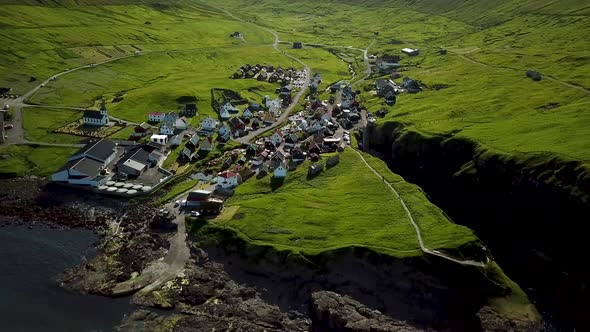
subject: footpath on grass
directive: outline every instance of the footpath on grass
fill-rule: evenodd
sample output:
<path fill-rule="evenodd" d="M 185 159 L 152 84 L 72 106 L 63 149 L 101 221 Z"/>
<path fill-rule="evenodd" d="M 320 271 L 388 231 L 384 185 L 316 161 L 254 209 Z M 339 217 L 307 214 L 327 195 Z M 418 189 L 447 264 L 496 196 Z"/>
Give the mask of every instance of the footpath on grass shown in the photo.
<path fill-rule="evenodd" d="M 384 180 L 384 182 L 392 192 L 399 200 L 408 217 L 410 222 L 414 228 L 421 250 L 426 254 L 437 256 L 442 258 L 462 265 L 469 266 L 484 268 L 487 266 L 488 262 L 484 263 L 471 260 L 462 260 L 456 259 L 444 254 L 434 250 L 428 249 L 424 244 L 420 230 L 412 215 L 410 211 L 407 207 L 402 197 L 390 183 Z M 383 178 L 383 176 L 372 167 L 366 160 L 360 152 L 355 149 L 351 147 L 351 148 L 361 159 L 366 166 L 379 178 Z"/>

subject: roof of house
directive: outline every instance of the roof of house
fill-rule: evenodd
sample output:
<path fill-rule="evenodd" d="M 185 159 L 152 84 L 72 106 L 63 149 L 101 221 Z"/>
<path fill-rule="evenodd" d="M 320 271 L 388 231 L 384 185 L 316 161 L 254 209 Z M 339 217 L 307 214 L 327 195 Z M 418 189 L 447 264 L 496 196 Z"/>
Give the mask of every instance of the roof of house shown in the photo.
<path fill-rule="evenodd" d="M 103 166 L 101 162 L 88 158 L 82 158 L 82 159 L 66 164 L 70 170 L 72 169 L 86 175 L 90 178 L 94 178 L 99 175 L 101 167 Z"/>
<path fill-rule="evenodd" d="M 219 175 L 217 176 L 228 179 L 231 178 L 232 178 L 238 175 L 238 174 L 231 171 L 225 171 L 217 174 Z"/>
<path fill-rule="evenodd" d="M 147 165 L 145 164 L 132 159 L 128 159 L 124 161 L 123 165 L 124 165 L 137 171 L 141 171 L 147 167 Z"/>
<path fill-rule="evenodd" d="M 185 106 L 185 110 L 190 111 L 196 110 L 196 104 L 186 104 Z"/>
<path fill-rule="evenodd" d="M 109 140 L 103 139 L 93 142 L 89 143 L 77 152 L 74 156 L 81 155 L 85 155 L 101 161 L 108 159 L 114 152 L 115 147 L 115 143 Z"/>
<path fill-rule="evenodd" d="M 282 132 L 283 131 L 278 130 L 274 133 L 276 134 L 280 137 L 283 138 L 284 136 Z"/>
<path fill-rule="evenodd" d="M 97 110 L 84 110 L 84 113 L 83 118 L 102 119 L 104 115 L 99 111 Z"/>
<path fill-rule="evenodd" d="M 162 116 L 165 114 L 162 112 L 150 112 L 149 115 L 154 116 Z"/>
<path fill-rule="evenodd" d="M 234 117 L 229 120 L 229 121 L 232 127 L 244 126 L 245 125 L 243 121 L 239 118 L 238 117 Z"/>

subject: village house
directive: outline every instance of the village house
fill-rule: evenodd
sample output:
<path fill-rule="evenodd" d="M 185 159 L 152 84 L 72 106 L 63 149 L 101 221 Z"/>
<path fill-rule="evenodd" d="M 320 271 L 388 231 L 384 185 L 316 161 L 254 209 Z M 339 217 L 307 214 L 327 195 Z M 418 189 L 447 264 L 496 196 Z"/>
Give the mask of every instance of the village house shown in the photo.
<path fill-rule="evenodd" d="M 212 191 L 202 190 L 196 190 L 198 191 L 193 191 L 188 194 L 187 199 L 187 206 L 192 207 L 201 205 L 201 203 L 205 202 L 209 199 L 210 199 L 212 195 Z"/>
<path fill-rule="evenodd" d="M 112 162 L 116 156 L 115 143 L 109 140 L 103 139 L 89 143 L 73 155 L 64 166 L 52 175 L 52 181 L 56 182 L 87 186 L 97 187 L 104 184 L 107 180 L 106 166 Z"/>
<path fill-rule="evenodd" d="M 296 49 L 301 49 L 302 47 L 302 42 L 294 42 L 293 44 L 293 48 Z"/>
<path fill-rule="evenodd" d="M 298 137 L 296 133 L 291 133 L 285 137 L 285 147 L 292 147 L 297 143 L 299 138 Z"/>
<path fill-rule="evenodd" d="M 135 127 L 134 131 L 137 133 L 145 133 L 149 131 L 152 127 L 149 123 L 145 122 L 144 122 L 139 125 Z"/>
<path fill-rule="evenodd" d="M 192 103 L 190 104 L 186 104 L 184 108 L 181 110 L 180 115 L 184 116 L 193 117 L 197 115 L 197 108 L 196 104 L 192 104 Z"/>
<path fill-rule="evenodd" d="M 240 137 L 244 135 L 246 126 L 245 127 L 245 123 L 238 117 L 234 117 L 229 121 L 232 133 L 234 137 Z"/>
<path fill-rule="evenodd" d="M 185 159 L 191 161 L 197 157 L 197 154 L 199 150 L 197 146 L 192 145 L 187 143 L 180 154 L 180 158 Z"/>
<path fill-rule="evenodd" d="M 218 173 L 218 177 L 217 184 L 220 187 L 224 189 L 231 189 L 237 187 L 242 181 L 240 174 L 232 172 L 233 171 L 225 171 Z"/>
<path fill-rule="evenodd" d="M 247 108 L 243 109 L 242 113 L 242 117 L 247 118 L 251 118 L 253 117 L 253 113 L 248 109 L 250 108 Z"/>
<path fill-rule="evenodd" d="M 179 146 L 182 142 L 182 136 L 180 135 L 174 135 L 170 141 L 171 146 Z"/>
<path fill-rule="evenodd" d="M 208 117 L 202 121 L 201 124 L 200 131 L 203 132 L 209 133 L 214 132 L 218 124 L 218 121 L 210 117 Z"/>
<path fill-rule="evenodd" d="M 378 96 L 380 97 L 384 97 L 388 92 L 394 93 L 395 91 L 394 86 L 389 80 L 383 79 L 379 79 L 375 81 L 374 86 Z"/>
<path fill-rule="evenodd" d="M 150 137 L 150 141 L 156 143 L 163 144 L 163 145 L 167 144 L 168 140 L 168 136 L 165 134 L 159 135 L 155 134 Z"/>
<path fill-rule="evenodd" d="M 183 117 L 180 118 L 176 120 L 175 124 L 175 128 L 179 130 L 185 130 L 189 128 L 189 123 L 187 118 L 183 116 Z"/>
<path fill-rule="evenodd" d="M 204 151 L 211 151 L 215 145 L 215 142 L 214 142 L 212 137 L 211 136 L 207 136 L 200 144 L 200 149 Z"/>
<path fill-rule="evenodd" d="M 155 166 L 163 159 L 163 155 L 158 149 L 151 145 L 143 144 L 142 145 L 129 148 L 117 164 L 117 172 L 125 174 L 129 177 L 137 177 L 149 168 Z"/>
<path fill-rule="evenodd" d="M 83 121 L 84 125 L 97 126 L 104 126 L 108 124 L 109 120 L 107 109 L 105 103 L 102 103 L 100 111 L 92 110 L 85 110 L 83 116 Z"/>
<path fill-rule="evenodd" d="M 174 126 L 179 117 L 177 113 L 173 112 L 168 112 L 164 117 L 163 121 L 171 127 L 175 127 Z"/>
<path fill-rule="evenodd" d="M 321 121 L 315 120 L 313 120 L 310 125 L 306 128 L 306 131 L 310 134 L 320 131 L 323 127 L 320 122 Z"/>
<path fill-rule="evenodd" d="M 279 146 L 283 141 L 284 136 L 282 132 L 279 130 L 277 130 L 270 138 L 270 139 L 273 143 L 275 146 Z"/>
<path fill-rule="evenodd" d="M 219 112 L 220 114 L 224 111 L 225 111 L 229 114 L 237 114 L 239 111 L 239 109 L 237 108 L 229 102 L 227 102 L 220 108 Z"/>
<path fill-rule="evenodd" d="M 191 145 L 195 147 L 198 147 L 198 144 L 200 140 L 200 137 L 197 135 L 193 135 L 189 140 L 187 143 L 187 145 Z"/>
<path fill-rule="evenodd" d="M 287 167 L 284 163 L 280 163 L 274 170 L 273 175 L 274 178 L 285 178 L 287 173 Z"/>
<path fill-rule="evenodd" d="M 219 136 L 223 136 L 228 135 L 230 134 L 230 130 L 229 126 L 225 123 L 223 123 L 219 129 L 218 132 Z"/>
<path fill-rule="evenodd" d="M 291 149 L 291 157 L 292 161 L 297 162 L 301 162 L 305 160 L 306 158 L 306 156 L 302 149 L 299 147 L 295 147 Z"/>
<path fill-rule="evenodd" d="M 418 49 L 404 48 L 400 51 L 403 53 L 409 56 L 417 56 L 419 55 L 419 51 Z"/>
<path fill-rule="evenodd" d="M 219 115 L 219 117 L 223 120 L 228 120 L 231 116 L 228 110 L 227 109 L 222 107 L 220 110 Z"/>
<path fill-rule="evenodd" d="M 269 166 L 272 170 L 273 169 L 277 167 L 281 164 L 286 162 L 287 160 L 287 156 L 283 150 L 277 149 L 272 155 L 269 160 Z"/>
<path fill-rule="evenodd" d="M 174 128 L 171 124 L 167 123 L 163 123 L 160 127 L 159 129 L 159 133 L 162 135 L 173 135 L 174 133 Z"/>
<path fill-rule="evenodd" d="M 152 122 L 159 122 L 164 120 L 164 118 L 165 114 L 162 112 L 151 112 L 147 115 L 149 116 L 149 121 Z"/>

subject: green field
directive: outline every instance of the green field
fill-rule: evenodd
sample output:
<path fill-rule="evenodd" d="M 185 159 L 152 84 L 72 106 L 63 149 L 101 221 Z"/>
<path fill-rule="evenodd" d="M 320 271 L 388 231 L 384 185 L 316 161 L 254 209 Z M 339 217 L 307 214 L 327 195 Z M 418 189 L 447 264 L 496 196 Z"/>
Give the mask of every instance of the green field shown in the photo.
<path fill-rule="evenodd" d="M 36 108 L 24 108 L 22 111 L 23 121 L 23 125 L 26 134 L 25 136 L 28 140 L 36 142 L 57 143 L 78 143 L 84 139 L 84 137 L 58 133 L 52 133 L 52 131 L 72 122 L 79 120 L 82 116 L 82 112 L 78 111 L 58 109 Z"/>
<path fill-rule="evenodd" d="M 0 173 L 10 173 L 20 176 L 33 174 L 35 175 L 46 176 L 50 175 L 63 166 L 70 156 L 79 149 L 75 148 L 45 147 L 23 146 L 13 146 L 4 146 L 0 147 Z"/>
<path fill-rule="evenodd" d="M 307 178 L 308 162 L 302 163 L 295 172 L 289 172 L 285 182 L 277 188 L 271 184 L 270 175 L 257 181 L 254 177 L 238 187 L 234 196 L 228 200 L 227 207 L 240 206 L 233 219 L 218 224 L 237 230 L 254 243 L 271 245 L 309 254 L 349 246 L 362 246 L 401 257 L 421 254 L 414 230 L 402 206 L 385 184 L 368 169 L 354 152 L 347 150 L 341 154 L 341 163 L 311 179 Z M 430 203 L 417 187 L 404 182 L 400 177 L 390 172 L 381 161 L 373 159 L 372 163 L 380 164 L 387 181 L 391 181 L 403 196 L 422 230 L 425 243 L 430 248 L 454 248 L 477 239 L 467 228 L 449 222 L 439 209 Z"/>
<path fill-rule="evenodd" d="M 421 51 L 421 56 L 403 59 L 404 69 L 402 74 L 422 81 L 428 87 L 424 93 L 400 96 L 397 104 L 383 121 L 397 121 L 424 133 L 444 134 L 451 133 L 477 140 L 487 146 L 507 152 L 526 152 L 547 151 L 586 161 L 590 161 L 590 129 L 584 124 L 589 123 L 590 93 L 590 63 L 587 52 L 590 42 L 586 35 L 590 28 L 590 10 L 586 2 L 579 0 L 557 2 L 504 0 L 491 2 L 481 1 L 412 2 L 367 0 L 347 3 L 301 1 L 286 3 L 275 0 L 265 0 L 247 4 L 243 16 L 257 23 L 276 29 L 283 42 L 301 41 L 343 47 L 349 46 L 365 48 L 375 39 L 368 53 L 399 55 L 402 47 L 418 47 Z M 363 92 L 360 97 L 370 112 L 386 107 L 380 99 Z M 534 82 L 524 76 L 527 69 L 538 70 L 545 78 L 540 82 Z M 229 0 L 226 9 L 245 4 L 239 0 Z M 437 51 L 443 46 L 450 52 L 445 56 L 440 56 Z M 368 80 L 364 85 L 371 85 L 374 80 Z M 446 87 L 437 91 L 436 85 Z"/>

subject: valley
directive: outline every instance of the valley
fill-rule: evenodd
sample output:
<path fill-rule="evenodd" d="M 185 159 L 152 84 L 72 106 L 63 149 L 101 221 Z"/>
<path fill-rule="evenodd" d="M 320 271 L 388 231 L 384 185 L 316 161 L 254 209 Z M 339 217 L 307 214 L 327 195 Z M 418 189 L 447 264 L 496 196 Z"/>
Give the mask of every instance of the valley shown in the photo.
<path fill-rule="evenodd" d="M 102 237 L 99 256 L 67 272 L 66 288 L 105 295 L 128 294 L 141 309 L 123 320 L 123 330 L 187 331 L 241 326 L 245 330 L 333 331 L 342 320 L 351 325 L 356 316 L 328 317 L 321 301 L 334 301 L 328 290 L 342 295 L 343 308 L 360 310 L 365 326 L 408 324 L 407 330 L 582 330 L 590 327 L 585 319 L 588 275 L 579 264 L 585 236 L 576 230 L 590 211 L 590 114 L 589 7 L 582 1 L 406 1 L 402 0 L 324 1 L 201 1 L 103 0 L 0 1 L 0 14 L 10 18 L 0 25 L 4 51 L 0 53 L 0 100 L 4 106 L 0 148 L 0 178 L 5 184 L 2 217 L 41 222 L 54 209 L 71 212 Z M 58 171 L 74 174 L 73 160 L 98 139 L 114 143 L 113 157 L 82 187 L 77 178 L 57 179 Z M 40 189 L 35 195 L 57 195 L 55 201 L 19 211 L 18 204 L 31 198 L 11 187 L 14 179 L 31 179 Z M 117 206 L 114 215 L 92 225 L 93 218 L 67 201 L 95 201 L 99 211 Z M 169 175 L 139 195 L 122 189 L 124 185 L 145 185 L 151 168 Z M 88 115 L 109 110 L 102 127 L 88 126 Z M 152 164 L 132 157 L 131 149 L 147 149 Z M 274 314 L 266 321 L 262 311 L 249 314 L 257 306 Z M 368 315 L 353 302 L 381 312 Z M 133 172 L 128 169 L 138 161 L 148 165 Z M 220 206 L 210 216 L 211 201 Z M 154 308 L 175 311 L 149 313 Z M 218 284 L 206 272 L 224 281 Z"/>

